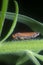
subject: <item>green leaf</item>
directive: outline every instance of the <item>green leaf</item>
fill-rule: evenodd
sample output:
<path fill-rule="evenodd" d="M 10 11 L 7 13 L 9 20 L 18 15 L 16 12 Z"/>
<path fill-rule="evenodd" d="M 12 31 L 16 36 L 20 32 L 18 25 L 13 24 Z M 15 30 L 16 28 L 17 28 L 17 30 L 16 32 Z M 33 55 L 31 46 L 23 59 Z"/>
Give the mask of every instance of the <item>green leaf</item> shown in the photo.
<path fill-rule="evenodd" d="M 4 23 L 5 18 L 8 5 L 8 1 L 10 0 L 3 0 L 2 5 L 1 11 L 0 22 L 0 36 L 2 32 L 2 30 Z"/>
<path fill-rule="evenodd" d="M 33 31 L 38 32 L 42 35 L 43 35 L 43 23 L 41 23 L 38 21 L 30 17 L 23 15 L 19 14 L 18 17 L 18 22 L 20 22 L 30 27 Z M 6 13 L 6 18 L 11 20 L 15 19 L 14 18 L 15 13 L 7 12 Z"/>
<path fill-rule="evenodd" d="M 42 62 L 43 60 L 43 55 L 37 54 L 32 52 L 34 56 L 41 60 Z"/>
<path fill-rule="evenodd" d="M 19 9 L 18 8 L 18 3 L 15 1 L 14 0 L 15 4 L 15 13 L 13 22 L 11 27 L 8 33 L 5 37 L 0 43 L 4 42 L 12 33 L 13 32 L 17 22 Z"/>
<path fill-rule="evenodd" d="M 20 56 L 21 54 L 23 55 L 21 56 L 20 57 L 17 62 L 16 65 L 21 65 L 25 62 L 30 59 L 32 61 L 34 61 L 32 62 L 36 65 L 41 65 L 37 59 L 36 59 L 31 51 L 27 50 L 26 51 L 22 51 L 22 52 L 20 55 L 20 53 L 19 51 Z M 24 52 L 24 53 L 23 54 L 23 52 Z M 18 54 L 18 53 L 17 52 L 17 54 Z"/>

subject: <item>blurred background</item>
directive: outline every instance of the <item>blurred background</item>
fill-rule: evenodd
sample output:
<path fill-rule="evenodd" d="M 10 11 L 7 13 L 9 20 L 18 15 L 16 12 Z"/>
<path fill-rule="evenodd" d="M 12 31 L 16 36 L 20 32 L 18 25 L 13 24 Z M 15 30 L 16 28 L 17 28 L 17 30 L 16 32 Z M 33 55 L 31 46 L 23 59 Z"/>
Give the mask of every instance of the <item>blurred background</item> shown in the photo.
<path fill-rule="evenodd" d="M 41 1 L 34 0 L 36 1 L 30 0 L 17 0 L 17 1 L 19 5 L 19 14 L 22 14 L 30 17 L 39 21 L 43 23 L 43 2 Z M 16 27 L 15 28 L 14 33 L 19 32 L 25 32 L 28 31 L 26 32 L 30 31 L 31 33 L 32 29 L 25 25 L 21 23 L 17 23 Z M 2 38 L 6 35 L 9 30 L 11 26 L 13 21 L 5 19 L 6 22 L 4 24 L 2 34 Z M 15 9 L 14 0 L 9 0 L 8 10 L 6 11 L 11 12 L 15 12 Z M 1 6 L 2 0 L 0 2 L 0 9 L 1 11 Z M 9 23 L 9 24 L 8 25 L 8 23 Z M 4 35 L 3 36 L 3 34 L 4 34 Z"/>
<path fill-rule="evenodd" d="M 19 14 L 22 14 L 28 16 L 37 20 L 43 23 L 43 2 L 40 0 L 41 1 L 36 0 L 32 1 L 34 0 L 17 0 L 17 1 L 19 5 Z M 15 30 L 14 29 L 13 33 L 20 32 L 27 32 L 25 31 L 29 32 L 27 31 L 32 31 L 31 28 L 30 28 L 27 26 L 21 23 L 17 23 Z M 2 33 L 1 37 L 3 38 L 8 32 L 11 26 L 13 21 L 11 20 L 9 20 L 5 19 L 5 20 Z M 15 0 L 9 0 L 8 10 L 6 11 L 11 12 L 15 12 L 15 8 L 14 3 L 13 1 Z M 2 0 L 0 0 L 0 9 L 1 11 Z M 31 64 L 29 65 L 33 65 L 31 63 L 32 62 L 27 62 L 27 64 L 25 63 L 27 65 L 29 64 L 28 63 L 29 63 Z M 8 40 L 10 39 L 11 41 L 12 37 L 11 36 L 13 35 L 11 35 Z M 43 51 L 40 51 L 42 52 L 38 52 L 41 54 L 43 54 Z M 42 64 L 43 65 L 43 63 L 43 62 L 41 62 L 39 59 L 40 63 L 42 63 Z"/>

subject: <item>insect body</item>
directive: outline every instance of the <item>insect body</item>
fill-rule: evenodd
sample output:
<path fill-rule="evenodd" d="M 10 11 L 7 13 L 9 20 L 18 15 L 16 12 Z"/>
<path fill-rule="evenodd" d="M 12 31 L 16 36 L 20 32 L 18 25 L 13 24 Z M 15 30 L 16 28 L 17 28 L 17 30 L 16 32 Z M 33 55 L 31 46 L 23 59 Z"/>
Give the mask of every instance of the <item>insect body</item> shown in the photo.
<path fill-rule="evenodd" d="M 37 37 L 38 35 L 39 37 L 39 33 L 37 32 L 24 32 L 20 33 L 22 32 L 18 33 L 20 32 L 17 33 L 12 35 L 13 38 L 17 40 L 20 39 L 20 40 L 29 39 L 33 39 Z"/>

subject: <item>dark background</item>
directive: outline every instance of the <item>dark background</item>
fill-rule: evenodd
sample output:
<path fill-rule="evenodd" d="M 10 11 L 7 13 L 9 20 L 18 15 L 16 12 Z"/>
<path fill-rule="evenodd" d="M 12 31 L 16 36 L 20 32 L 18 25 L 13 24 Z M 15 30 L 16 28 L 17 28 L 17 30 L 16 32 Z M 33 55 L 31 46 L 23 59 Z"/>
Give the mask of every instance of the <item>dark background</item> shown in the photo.
<path fill-rule="evenodd" d="M 32 0 L 17 0 L 19 7 L 19 13 L 30 17 L 35 19 L 43 23 L 43 2 L 41 1 L 34 0 L 36 1 Z M 25 25 L 21 23 L 17 23 L 16 27 L 14 31 L 15 32 L 19 32 L 32 31 L 31 28 L 30 28 Z M 12 21 L 11 20 L 7 20 L 6 18 L 5 22 L 6 21 L 4 24 L 2 33 L 2 37 L 4 37 L 7 33 L 9 30 L 12 23 Z M 11 12 L 15 12 L 15 9 L 14 0 L 9 0 L 8 10 L 7 11 Z M 2 0 L 0 1 L 0 5 L 1 7 L 1 4 Z M 9 22 L 9 26 L 8 24 Z M 0 8 L 0 9 L 1 9 L 2 8 Z M 6 31 L 5 32 L 5 30 L 6 30 Z M 3 36 L 3 34 L 4 34 L 4 35 Z"/>
<path fill-rule="evenodd" d="M 19 13 L 21 14 L 28 15 L 29 16 L 37 19 L 43 21 L 43 2 L 41 1 L 34 0 L 36 1 L 32 0 L 17 0 L 19 5 Z M 14 4 L 13 0 L 9 0 L 9 6 L 8 11 L 14 12 Z"/>
<path fill-rule="evenodd" d="M 43 23 L 43 2 L 41 0 L 39 1 L 35 0 L 37 1 L 33 0 L 35 1 L 31 0 L 17 0 L 17 1 L 19 5 L 19 13 L 33 18 Z M 13 33 L 18 32 L 28 31 L 32 31 L 30 28 L 23 24 L 19 23 L 17 23 L 16 27 Z M 2 34 L 2 38 L 6 35 L 9 30 L 11 25 L 12 25 L 12 21 L 10 20 L 8 20 L 6 19 L 4 24 Z M 15 11 L 14 3 L 13 0 L 9 0 L 8 10 L 6 11 L 13 12 Z M 1 4 L 2 0 L 0 2 L 0 11 L 1 9 Z M 43 54 L 41 51 L 40 54 Z M 43 63 L 40 61 L 42 64 L 43 65 Z M 11 37 L 10 36 L 10 38 L 11 38 Z M 30 63 L 31 63 L 31 62 L 30 61 Z"/>
<path fill-rule="evenodd" d="M 43 2 L 40 0 L 41 1 L 34 0 L 36 1 L 32 0 L 17 0 L 19 5 L 19 13 L 22 14 L 29 16 L 36 19 L 40 21 L 43 21 Z M 9 0 L 10 2 L 8 11 L 14 12 L 14 4 L 13 0 Z"/>

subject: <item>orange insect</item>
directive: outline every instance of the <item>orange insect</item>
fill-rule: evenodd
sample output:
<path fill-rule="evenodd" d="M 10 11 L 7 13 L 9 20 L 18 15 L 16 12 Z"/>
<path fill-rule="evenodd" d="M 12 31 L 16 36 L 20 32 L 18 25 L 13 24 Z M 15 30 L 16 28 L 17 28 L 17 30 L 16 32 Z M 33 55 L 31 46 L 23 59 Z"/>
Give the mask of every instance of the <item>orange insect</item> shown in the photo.
<path fill-rule="evenodd" d="M 21 32 L 23 33 L 19 32 L 17 33 L 12 35 L 13 38 L 17 40 L 20 39 L 20 40 L 29 39 L 33 39 L 37 37 L 38 35 L 39 37 L 39 33 L 37 32 Z"/>

